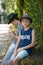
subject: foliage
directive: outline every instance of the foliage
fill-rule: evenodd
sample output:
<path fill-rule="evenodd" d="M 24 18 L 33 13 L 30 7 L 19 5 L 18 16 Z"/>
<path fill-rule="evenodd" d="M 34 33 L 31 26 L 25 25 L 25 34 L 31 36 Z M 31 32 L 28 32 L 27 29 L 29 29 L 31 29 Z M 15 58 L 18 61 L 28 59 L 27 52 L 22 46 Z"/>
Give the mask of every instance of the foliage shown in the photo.
<path fill-rule="evenodd" d="M 5 0 L 6 10 L 7 14 L 11 13 L 12 12 L 16 12 L 16 8 L 17 8 L 15 0 Z"/>

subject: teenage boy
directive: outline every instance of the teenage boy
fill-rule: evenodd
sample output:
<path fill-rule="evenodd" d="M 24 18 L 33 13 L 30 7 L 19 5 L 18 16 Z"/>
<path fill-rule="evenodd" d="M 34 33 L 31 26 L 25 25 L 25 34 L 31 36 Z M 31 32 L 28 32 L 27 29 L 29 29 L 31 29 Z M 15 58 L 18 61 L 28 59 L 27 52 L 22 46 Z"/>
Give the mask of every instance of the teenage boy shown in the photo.
<path fill-rule="evenodd" d="M 19 30 L 20 32 L 23 27 L 18 18 L 16 14 L 12 13 L 10 15 L 9 13 L 8 20 L 9 18 L 9 23 L 7 24 L 10 24 L 11 31 L 10 34 L 12 32 L 11 36 L 15 36 L 13 37 L 19 36 Z M 2 61 L 1 65 L 8 65 L 8 63 L 11 57 L 14 52 L 15 46 L 17 41 L 18 40 L 14 38 L 14 41 L 13 42 L 8 49 L 8 50 L 5 56 Z M 16 32 L 16 36 L 12 33 L 15 33 Z M 18 28 L 15 28 L 16 27 Z"/>
<path fill-rule="evenodd" d="M 32 47 L 34 46 L 35 40 L 35 33 L 34 29 L 30 27 L 31 22 L 32 24 L 32 19 L 26 14 L 24 14 L 21 19 L 22 24 L 24 28 L 24 29 L 21 30 L 18 40 L 16 44 L 16 46 L 13 54 L 12 57 L 11 57 L 8 65 L 13 65 L 11 64 L 15 65 L 18 65 L 18 62 L 25 57 L 31 54 L 32 52 Z"/>

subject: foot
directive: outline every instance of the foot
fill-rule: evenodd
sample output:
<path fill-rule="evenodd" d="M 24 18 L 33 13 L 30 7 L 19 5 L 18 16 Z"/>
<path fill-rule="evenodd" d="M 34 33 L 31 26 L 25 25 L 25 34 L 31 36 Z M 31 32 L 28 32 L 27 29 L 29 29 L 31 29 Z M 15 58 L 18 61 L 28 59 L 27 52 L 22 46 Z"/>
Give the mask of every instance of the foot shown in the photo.
<path fill-rule="evenodd" d="M 13 65 L 13 61 L 9 61 L 8 65 Z"/>
<path fill-rule="evenodd" d="M 1 65 L 5 65 L 3 64 L 1 63 Z"/>

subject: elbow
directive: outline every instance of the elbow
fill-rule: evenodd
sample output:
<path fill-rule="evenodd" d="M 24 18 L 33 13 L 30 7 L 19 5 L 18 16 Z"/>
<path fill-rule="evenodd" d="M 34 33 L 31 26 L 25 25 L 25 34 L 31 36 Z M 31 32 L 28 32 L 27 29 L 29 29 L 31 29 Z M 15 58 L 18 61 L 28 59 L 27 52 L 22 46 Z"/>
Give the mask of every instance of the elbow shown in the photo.
<path fill-rule="evenodd" d="M 32 43 L 32 47 L 36 46 L 35 45 L 35 43 Z"/>
<path fill-rule="evenodd" d="M 35 42 L 33 45 L 34 48 L 35 44 Z"/>

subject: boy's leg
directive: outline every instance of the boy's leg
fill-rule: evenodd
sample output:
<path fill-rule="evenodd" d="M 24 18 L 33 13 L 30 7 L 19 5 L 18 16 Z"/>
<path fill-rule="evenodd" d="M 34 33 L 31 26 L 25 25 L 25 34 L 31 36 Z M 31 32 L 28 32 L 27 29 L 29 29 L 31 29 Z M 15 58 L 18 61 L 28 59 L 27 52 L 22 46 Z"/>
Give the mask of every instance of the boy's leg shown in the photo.
<path fill-rule="evenodd" d="M 8 63 L 8 65 L 13 65 L 14 55 L 14 53 L 13 53 Z"/>
<path fill-rule="evenodd" d="M 19 60 L 20 60 L 29 55 L 27 51 L 25 50 L 23 50 L 19 52 L 14 60 L 13 64 L 14 62 L 14 65 L 18 65 Z"/>
<path fill-rule="evenodd" d="M 20 60 L 25 57 L 29 55 L 27 51 L 25 50 L 23 50 L 19 52 L 15 58 L 14 56 L 14 52 L 10 60 L 8 65 L 13 65 L 11 64 L 18 65 L 19 60 Z"/>
<path fill-rule="evenodd" d="M 13 53 L 15 48 L 15 44 L 13 43 L 12 43 L 7 52 L 3 60 L 2 59 L 2 64 L 4 65 L 8 65 L 8 62 Z"/>
<path fill-rule="evenodd" d="M 16 57 L 20 57 L 18 58 L 22 59 L 30 54 L 25 50 L 23 50 L 19 52 Z"/>
<path fill-rule="evenodd" d="M 15 58 L 14 56 L 14 52 L 12 55 L 12 56 L 9 61 L 8 65 L 13 65 L 13 62 Z M 16 64 L 15 63 L 15 65 L 16 65 Z"/>

